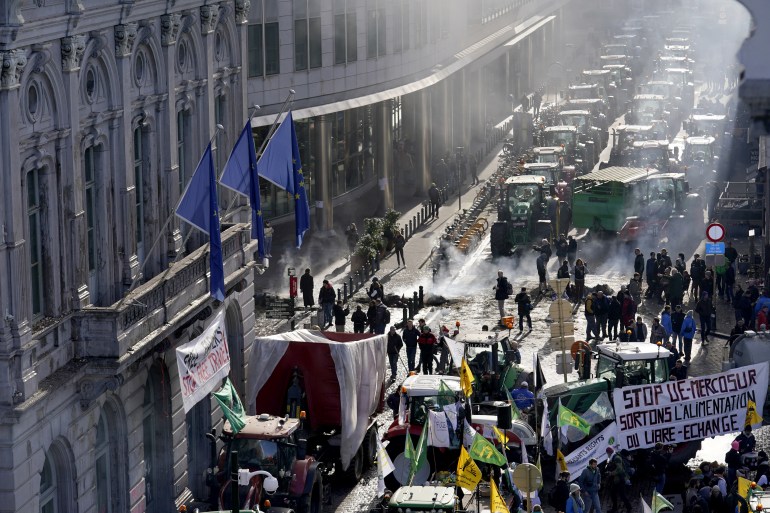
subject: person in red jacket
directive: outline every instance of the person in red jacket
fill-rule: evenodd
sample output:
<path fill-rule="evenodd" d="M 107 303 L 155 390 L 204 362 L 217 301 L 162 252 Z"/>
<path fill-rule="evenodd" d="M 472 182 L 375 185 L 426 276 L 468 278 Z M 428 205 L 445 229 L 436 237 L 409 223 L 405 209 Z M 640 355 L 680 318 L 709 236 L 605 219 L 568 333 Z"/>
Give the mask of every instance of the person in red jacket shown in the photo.
<path fill-rule="evenodd" d="M 433 374 L 433 357 L 437 341 L 436 337 L 431 332 L 430 326 L 422 326 L 422 331 L 417 341 L 420 348 L 420 360 L 422 368 L 422 373 L 427 374 Z"/>
<path fill-rule="evenodd" d="M 768 305 L 763 305 L 757 314 L 756 319 L 756 325 L 757 329 L 761 331 L 763 326 L 768 329 Z"/>

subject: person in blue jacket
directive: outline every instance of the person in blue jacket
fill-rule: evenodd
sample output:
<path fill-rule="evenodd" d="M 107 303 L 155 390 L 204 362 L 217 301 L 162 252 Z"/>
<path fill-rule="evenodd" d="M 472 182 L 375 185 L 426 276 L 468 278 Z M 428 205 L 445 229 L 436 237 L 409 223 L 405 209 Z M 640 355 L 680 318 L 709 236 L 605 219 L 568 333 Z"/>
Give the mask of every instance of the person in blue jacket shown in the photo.
<path fill-rule="evenodd" d="M 567 500 L 566 509 L 566 513 L 585 513 L 585 504 L 582 497 L 580 492 L 581 490 L 579 485 L 575 483 L 570 485 L 570 494 Z"/>
<path fill-rule="evenodd" d="M 685 362 L 689 362 L 691 359 L 692 342 L 697 331 L 696 323 L 693 317 L 693 311 L 689 310 L 686 315 L 681 327 L 680 334 L 683 340 L 685 358 Z"/>
<path fill-rule="evenodd" d="M 672 326 L 671 311 L 671 306 L 666 306 L 661 314 L 660 319 L 661 324 L 666 332 L 666 340 L 670 340 L 673 330 Z"/>

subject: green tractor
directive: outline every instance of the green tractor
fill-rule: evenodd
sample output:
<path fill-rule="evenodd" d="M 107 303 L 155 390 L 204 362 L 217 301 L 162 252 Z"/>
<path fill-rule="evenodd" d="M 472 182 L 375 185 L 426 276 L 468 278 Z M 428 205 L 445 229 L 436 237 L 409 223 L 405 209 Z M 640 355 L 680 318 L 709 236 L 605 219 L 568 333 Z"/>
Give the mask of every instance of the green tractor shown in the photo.
<path fill-rule="evenodd" d="M 550 238 L 553 230 L 566 230 L 569 224 L 570 210 L 567 204 L 559 200 L 549 189 L 543 176 L 527 175 L 509 177 L 501 187 L 498 205 L 498 220 L 492 226 L 490 235 L 492 256 L 519 256 L 530 242 L 544 238 Z"/>

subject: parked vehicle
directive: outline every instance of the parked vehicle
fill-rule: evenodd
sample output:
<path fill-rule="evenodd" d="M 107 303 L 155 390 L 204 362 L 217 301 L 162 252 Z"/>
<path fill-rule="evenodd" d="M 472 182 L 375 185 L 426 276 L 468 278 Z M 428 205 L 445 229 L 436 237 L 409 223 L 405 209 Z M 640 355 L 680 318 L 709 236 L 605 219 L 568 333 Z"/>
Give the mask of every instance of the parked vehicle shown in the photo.
<path fill-rule="evenodd" d="M 631 155 L 634 142 L 653 140 L 655 136 L 652 125 L 619 125 L 612 129 L 612 147 L 609 160 L 609 166 L 629 166 L 631 162 Z"/>
<path fill-rule="evenodd" d="M 297 330 L 292 332 L 257 338 L 253 346 L 249 370 L 249 411 L 293 418 L 299 418 L 304 411 L 309 453 L 337 473 L 344 474 L 347 481 L 358 482 L 365 468 L 375 460 L 377 429 L 374 416 L 383 408 L 386 379 L 386 335 L 369 335 Z"/>
<path fill-rule="evenodd" d="M 545 180 L 542 176 L 522 175 L 508 178 L 500 192 L 498 207 L 498 219 L 492 226 L 490 235 L 492 256 L 519 256 L 532 241 L 551 236 L 552 229 L 557 223 L 557 210 L 559 213 L 560 227 L 569 226 L 569 206 L 550 196 Z"/>
<path fill-rule="evenodd" d="M 616 232 L 621 240 L 629 241 L 646 234 L 659 237 L 664 231 L 664 226 L 673 218 L 672 224 L 685 214 L 697 198 L 688 194 L 689 189 L 682 173 L 662 173 L 652 168 L 608 167 L 578 178 L 575 182 L 573 197 L 573 225 L 578 228 L 586 228 L 598 232 Z"/>
<path fill-rule="evenodd" d="M 229 421 L 225 423 L 221 438 L 224 444 L 207 481 L 215 490 L 218 499 L 216 507 L 223 509 L 231 507 L 230 482 L 230 461 L 232 452 L 238 453 L 238 466 L 252 471 L 261 470 L 269 473 L 278 480 L 278 490 L 268 496 L 262 494 L 263 476 L 256 476 L 251 479 L 249 488 L 239 487 L 239 503 L 250 510 L 262 504 L 264 499 L 269 499 L 272 507 L 267 509 L 268 513 L 284 511 L 276 508 L 289 508 L 298 513 L 321 513 L 325 498 L 330 498 L 328 484 L 323 480 L 329 471 L 314 457 L 306 453 L 308 449 L 306 435 L 299 419 L 287 418 L 263 414 L 248 417 L 245 427 L 234 435 Z"/>

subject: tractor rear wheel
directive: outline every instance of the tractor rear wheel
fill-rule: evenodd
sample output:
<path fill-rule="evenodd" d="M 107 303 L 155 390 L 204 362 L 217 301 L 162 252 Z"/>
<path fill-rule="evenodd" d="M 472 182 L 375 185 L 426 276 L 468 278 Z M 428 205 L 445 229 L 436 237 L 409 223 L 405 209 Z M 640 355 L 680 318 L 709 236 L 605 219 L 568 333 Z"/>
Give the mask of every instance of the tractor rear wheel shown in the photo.
<path fill-rule="evenodd" d="M 495 222 L 492 226 L 490 232 L 490 242 L 491 252 L 493 257 L 504 256 L 510 255 L 511 249 L 511 245 L 508 239 L 508 225 L 504 222 Z"/>
<path fill-rule="evenodd" d="M 310 492 L 300 497 L 297 507 L 297 513 L 321 513 L 323 510 L 323 492 L 322 477 L 320 473 L 316 473 L 313 485 Z"/>
<path fill-rule="evenodd" d="M 356 452 L 343 476 L 344 481 L 349 484 L 354 485 L 358 483 L 363 475 L 364 471 L 364 458 L 363 443 Z"/>
<path fill-rule="evenodd" d="M 364 465 L 366 469 L 375 464 L 377 456 L 377 441 L 378 433 L 376 424 L 370 427 L 367 432 L 364 439 L 363 444 Z"/>

